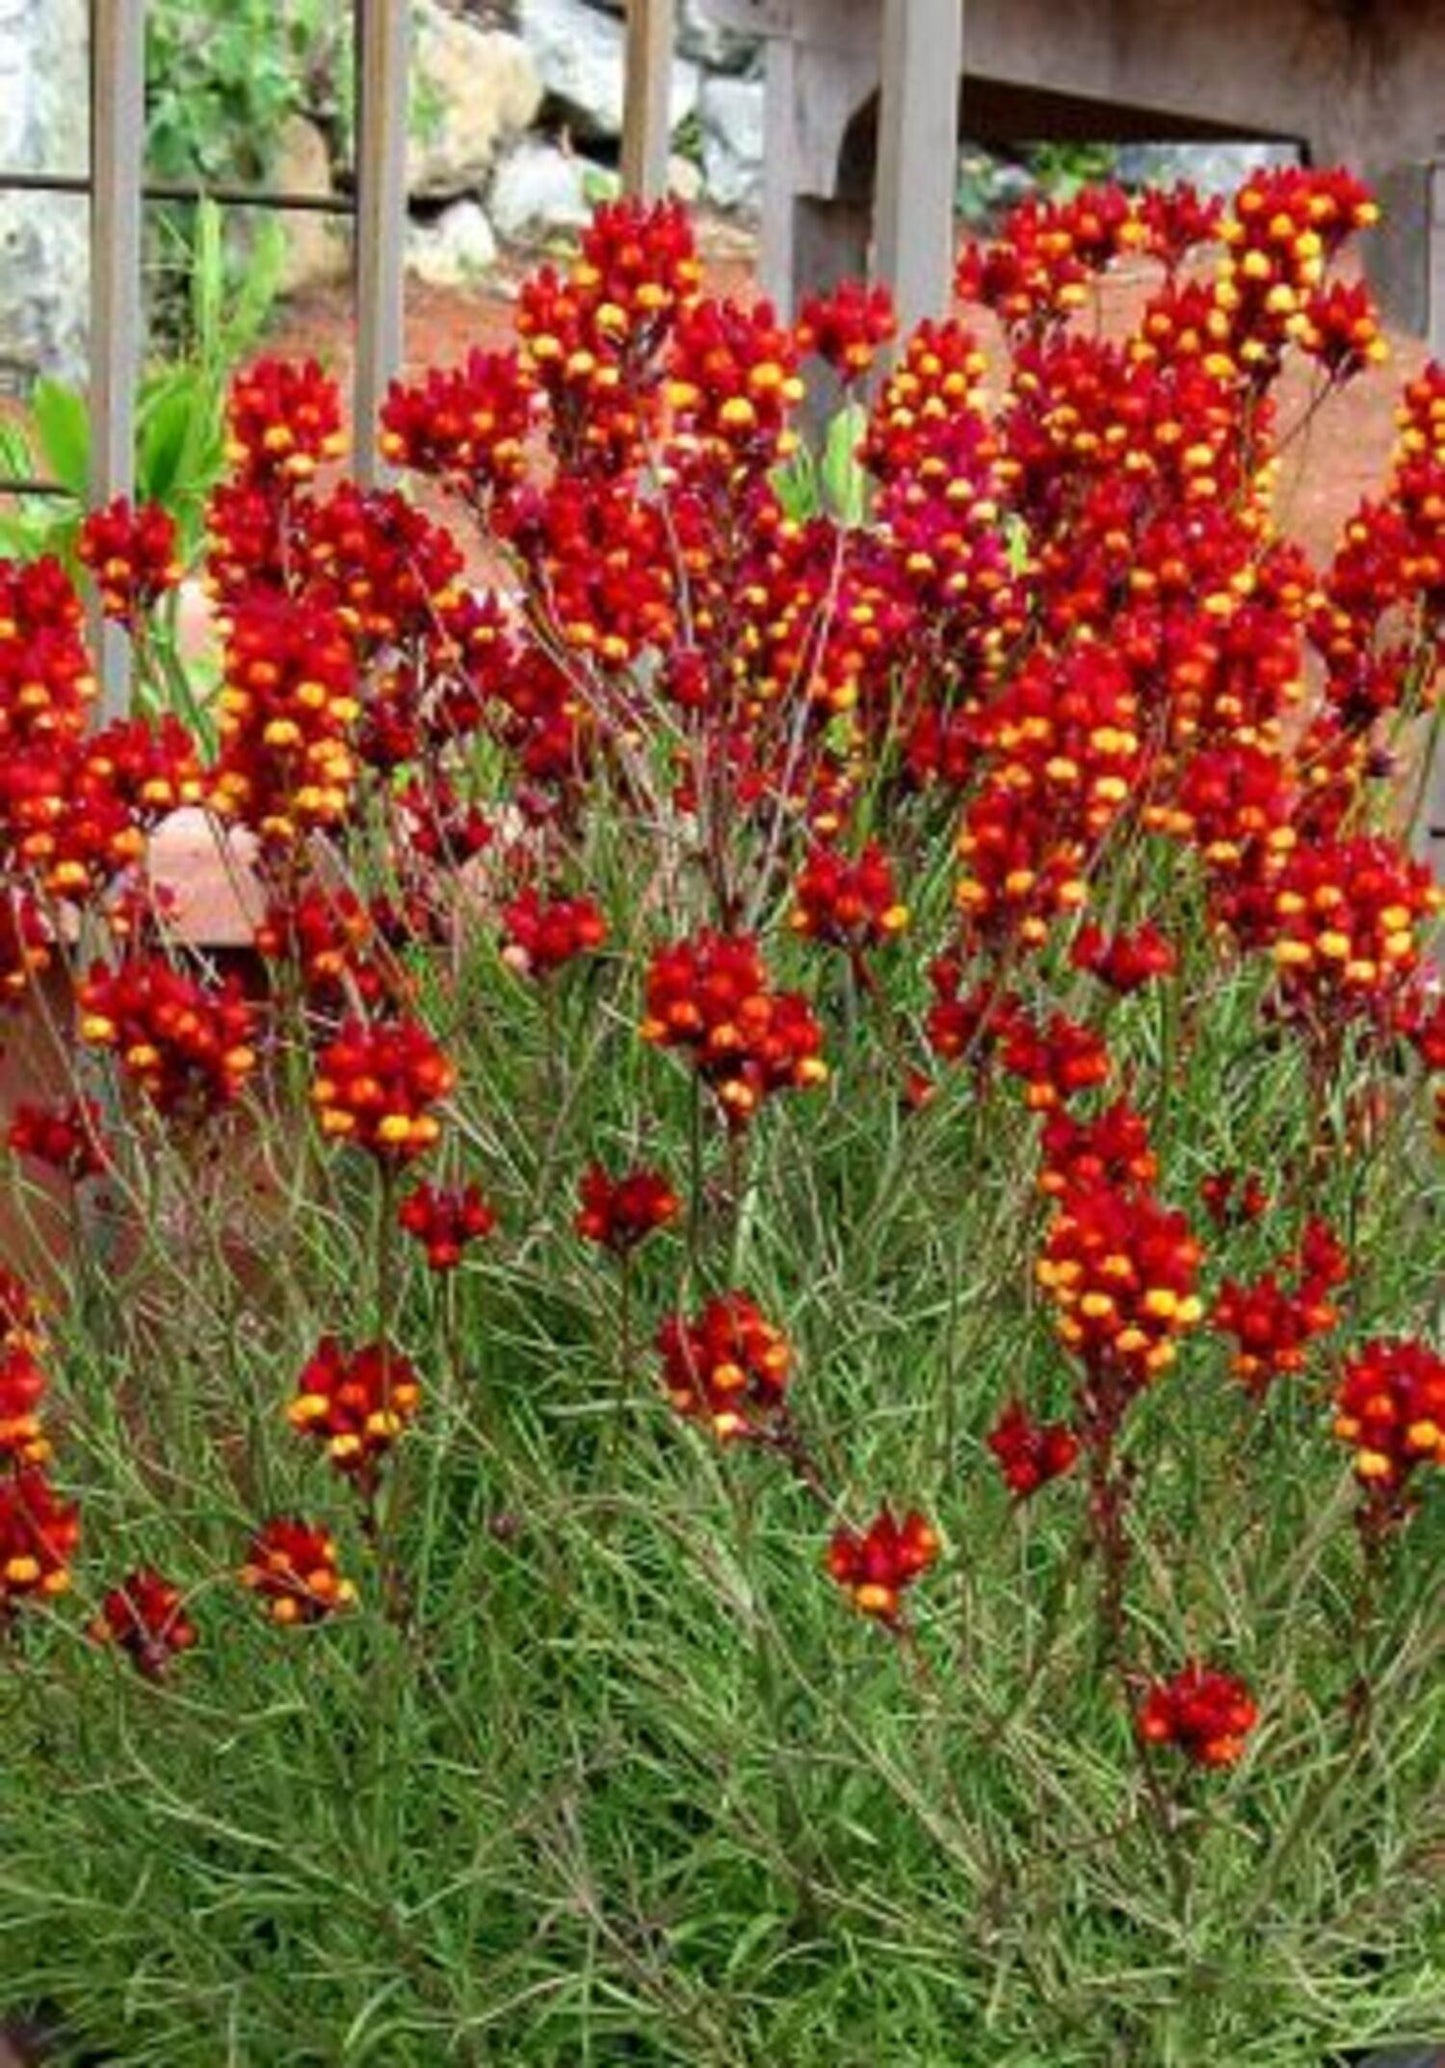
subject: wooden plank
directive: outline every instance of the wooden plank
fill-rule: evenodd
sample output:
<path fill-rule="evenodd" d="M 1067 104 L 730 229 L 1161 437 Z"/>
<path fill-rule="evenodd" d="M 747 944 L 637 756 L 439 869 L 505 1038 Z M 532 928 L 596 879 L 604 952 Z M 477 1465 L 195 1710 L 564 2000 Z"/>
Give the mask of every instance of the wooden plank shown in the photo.
<path fill-rule="evenodd" d="M 1431 162 L 1428 174 L 1428 213 L 1426 311 L 1428 345 L 1433 358 L 1445 359 L 1445 163 Z"/>
<path fill-rule="evenodd" d="M 794 211 L 797 182 L 795 139 L 796 46 L 789 37 L 771 38 L 765 46 L 764 150 L 762 181 L 762 215 L 759 254 L 760 287 L 786 321 L 795 314 L 796 272 L 796 239 Z"/>
<path fill-rule="evenodd" d="M 624 192 L 649 202 L 665 197 L 668 185 L 668 162 L 671 128 L 671 84 L 676 22 L 675 0 L 628 0 L 626 22 L 626 62 L 621 171 Z"/>
<path fill-rule="evenodd" d="M 904 330 L 926 317 L 942 315 L 951 303 L 959 86 L 963 65 L 963 0 L 884 0 L 874 271 L 893 290 Z"/>
<path fill-rule="evenodd" d="M 136 389 L 141 353 L 141 188 L 144 129 L 144 56 L 145 0 L 92 0 L 90 18 L 91 176 L 90 383 L 90 506 L 133 493 Z M 96 606 L 91 621 L 100 670 L 102 714 L 108 718 L 124 714 L 129 700 L 129 647 L 124 631 L 102 619 Z"/>
<path fill-rule="evenodd" d="M 357 117 L 357 174 L 354 271 L 356 306 L 356 341 L 353 398 L 356 477 L 371 487 L 389 477 L 375 446 L 378 414 L 389 383 L 401 372 L 404 356 L 404 284 L 406 209 L 406 149 L 411 20 L 411 0 L 353 0 L 358 72 Z"/>

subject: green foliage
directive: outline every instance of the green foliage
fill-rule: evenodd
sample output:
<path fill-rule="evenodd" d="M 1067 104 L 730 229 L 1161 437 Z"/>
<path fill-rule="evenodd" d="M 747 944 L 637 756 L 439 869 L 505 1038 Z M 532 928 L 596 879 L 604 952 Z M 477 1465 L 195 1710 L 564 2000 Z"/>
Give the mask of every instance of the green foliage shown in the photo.
<path fill-rule="evenodd" d="M 294 114 L 307 113 L 329 131 L 337 144 L 350 133 L 353 97 L 350 8 L 325 0 L 154 0 L 147 12 L 147 170 L 156 179 L 221 184 L 263 184 L 272 177 L 284 125 Z M 187 308 L 183 284 L 197 258 L 202 231 L 197 211 L 186 204 L 166 204 L 153 210 L 154 304 L 163 329 L 183 332 Z M 274 292 L 277 247 L 284 233 L 272 219 L 247 220 L 239 215 L 228 218 L 226 276 L 237 289 L 260 259 Z"/>
<path fill-rule="evenodd" d="M 448 978 L 417 956 L 411 974 L 464 1070 L 455 1118 L 507 1231 L 450 1282 L 410 1271 L 396 1325 L 428 1388 L 383 1525 L 413 1596 L 404 1628 L 368 1612 L 311 1632 L 267 1629 L 230 1577 L 256 1508 L 339 1513 L 345 1566 L 366 1576 L 367 1542 L 281 1415 L 303 1354 L 342 1311 L 359 1338 L 393 1312 L 367 1172 L 316 1152 L 287 1102 L 288 1054 L 243 1118 L 187 1152 L 124 1162 L 123 1194 L 148 1167 L 139 1245 L 85 1276 L 62 1323 L 69 1481 L 84 1496 L 94 1570 L 138 1560 L 209 1576 L 191 1600 L 203 1647 L 156 1687 L 85 1646 L 72 1612 L 27 1627 L 9 1663 L 0 1805 L 0 2011 L 44 1995 L 63 2002 L 76 2040 L 134 2068 L 333 2064 L 847 2068 L 1317 2068 L 1331 2047 L 1430 2029 L 1445 2005 L 1440 1888 L 1425 1867 L 1445 1838 L 1445 1625 L 1426 1579 L 1445 1549 L 1440 1514 L 1420 1516 L 1381 1578 L 1380 1635 L 1350 1636 L 1349 1475 L 1303 1399 L 1252 1407 L 1202 1338 L 1139 1411 L 1138 1628 L 1218 1632 L 1271 1698 L 1257 1748 L 1239 1772 L 1185 1781 L 1161 1832 L 1115 1706 L 1095 1695 L 1096 1577 L 1080 1550 L 1077 1488 L 1013 1514 L 982 1447 L 1000 1398 L 1068 1383 L 1028 1285 L 1039 1219 L 1028 1117 L 958 1073 L 922 1115 L 900 1114 L 884 1029 L 838 979 L 828 1016 L 837 1090 L 771 1111 L 739 1160 L 709 1135 L 701 1227 L 635 1259 L 632 1352 L 619 1345 L 618 1282 L 571 1234 L 576 1170 L 590 1153 L 685 1142 L 691 1091 L 682 1071 L 637 1042 L 638 1003 L 625 954 L 540 1002 L 474 938 Z M 918 1591 L 915 1652 L 850 1616 L 819 1569 L 822 1517 L 774 1459 L 712 1448 L 661 1399 L 645 1331 L 675 1292 L 685 1283 L 746 1282 L 798 1344 L 797 1415 L 852 1502 L 928 1488 L 951 1532 L 947 1564 Z M 1318 1115 L 1294 1058 L 1260 1040 L 1255 973 L 1220 968 L 1202 943 L 1190 958 L 1190 1035 L 1157 1116 L 1167 1195 L 1181 1200 L 1221 1161 L 1285 1173 L 1314 1141 Z M 1438 1278 L 1441 1183 L 1413 1124 L 1386 1154 L 1334 1161 L 1311 1197 L 1373 1260 L 1353 1315 L 1360 1333 L 1416 1312 Z M 1123 1068 L 1155 1083 L 1164 1028 L 1152 1001 L 1135 1000 L 1111 1024 Z M 629 909 L 627 838 L 601 830 L 580 859 L 612 911 Z M 926 934 L 948 924 L 944 829 L 921 814 L 913 833 L 940 856 L 916 916 Z M 1375 1688 L 1363 1720 L 1346 1699 L 1361 1671 Z M 1171 1845 L 1188 1863 L 1182 1898 L 1166 1870 Z"/>
<path fill-rule="evenodd" d="M 859 403 L 850 403 L 839 409 L 826 425 L 821 452 L 815 453 L 806 443 L 773 474 L 773 485 L 788 516 L 799 523 L 822 513 L 851 529 L 865 522 L 868 508 L 868 477 L 857 456 L 866 424 L 866 413 Z"/>
<path fill-rule="evenodd" d="M 1071 199 L 1082 187 L 1107 180 L 1113 176 L 1118 154 L 1115 145 L 1096 142 L 1046 142 L 1031 146 L 1026 154 L 1029 167 L 1043 192 L 1051 198 L 1063 201 Z"/>
<path fill-rule="evenodd" d="M 224 470 L 224 406 L 229 382 L 237 362 L 255 346 L 272 299 L 275 256 L 253 267 L 233 297 L 225 291 L 221 210 L 206 202 L 197 210 L 195 260 L 190 279 L 190 345 L 183 357 L 148 369 L 139 384 L 136 416 L 135 499 L 161 504 L 178 523 L 182 555 L 188 562 L 200 548 L 205 501 Z M 54 553 L 74 570 L 74 542 L 88 496 L 91 429 L 86 393 L 42 378 L 24 419 L 0 421 L 0 469 L 12 477 L 50 480 L 65 492 L 61 495 L 20 497 L 0 505 L 0 551 L 23 558 Z"/>

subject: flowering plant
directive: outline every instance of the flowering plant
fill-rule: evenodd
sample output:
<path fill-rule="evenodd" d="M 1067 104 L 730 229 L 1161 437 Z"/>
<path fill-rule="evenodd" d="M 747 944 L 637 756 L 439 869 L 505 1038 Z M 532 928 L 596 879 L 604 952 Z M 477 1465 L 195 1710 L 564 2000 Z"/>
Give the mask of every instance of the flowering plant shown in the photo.
<path fill-rule="evenodd" d="M 525 283 L 514 345 L 392 390 L 380 439 L 427 499 L 339 480 L 340 403 L 319 367 L 260 362 L 237 385 L 206 560 L 223 659 L 214 747 L 159 719 L 95 735 L 79 601 L 54 564 L 0 565 L 0 839 L 5 997 L 79 1006 L 64 1092 L 13 1116 L 13 1182 L 62 1266 L 48 1299 L 5 1279 L 0 1352 L 0 1617 L 16 1753 L 0 1786 L 21 1998 L 54 1996 L 80 2035 L 126 2058 L 209 2062 L 223 2025 L 237 2059 L 1116 2062 L 1307 2062 L 1438 2013 L 1441 1604 L 1428 1579 L 1445 1524 L 1433 1099 L 1445 1056 L 1429 943 L 1441 896 L 1411 849 L 1396 776 L 1438 694 L 1445 618 L 1445 370 L 1409 384 L 1390 478 L 1318 565 L 1281 525 L 1279 454 L 1382 350 L 1370 297 L 1338 261 L 1374 204 L 1345 173 L 1262 172 L 1224 209 L 1188 191 L 1028 204 L 958 267 L 963 312 L 897 343 L 885 296 L 847 288 L 801 317 L 709 297 L 679 209 L 601 208 L 573 264 Z M 234 971 L 186 945 L 147 861 L 157 815 L 200 801 L 258 887 L 257 959 Z M 145 620 L 174 573 L 168 540 L 143 512 L 97 516 L 83 555 L 146 668 Z M 845 385 L 859 430 L 848 509 L 801 507 L 796 418 L 815 356 Z M 1127 336 L 1084 322 L 1120 255 L 1153 269 Z"/>

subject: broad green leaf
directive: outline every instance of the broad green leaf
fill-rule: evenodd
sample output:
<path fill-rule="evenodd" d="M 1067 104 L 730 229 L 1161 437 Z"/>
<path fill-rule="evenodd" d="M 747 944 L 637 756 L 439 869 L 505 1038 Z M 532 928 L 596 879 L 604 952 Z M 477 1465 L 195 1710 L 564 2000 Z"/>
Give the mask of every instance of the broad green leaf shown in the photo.
<path fill-rule="evenodd" d="M 790 460 L 774 469 L 771 476 L 771 484 L 787 517 L 794 522 L 803 523 L 818 513 L 820 503 L 817 468 L 811 452 L 805 447 L 801 447 Z"/>
<path fill-rule="evenodd" d="M 52 478 L 76 497 L 85 497 L 88 487 L 91 440 L 88 408 L 82 393 L 53 379 L 43 378 L 37 382 L 32 398 L 31 413 L 40 449 Z"/>
<path fill-rule="evenodd" d="M 821 478 L 827 507 L 843 526 L 853 527 L 863 523 L 867 513 L 867 474 L 856 456 L 866 428 L 866 415 L 861 405 L 855 402 L 847 405 L 835 414 L 828 425 L 821 466 Z"/>

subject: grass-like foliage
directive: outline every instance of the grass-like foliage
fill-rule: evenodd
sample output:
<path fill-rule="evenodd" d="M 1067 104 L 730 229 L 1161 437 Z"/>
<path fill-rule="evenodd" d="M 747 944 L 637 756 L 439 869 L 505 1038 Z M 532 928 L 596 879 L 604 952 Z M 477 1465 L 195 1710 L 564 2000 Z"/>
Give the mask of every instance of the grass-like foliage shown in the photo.
<path fill-rule="evenodd" d="M 410 501 L 337 482 L 338 397 L 316 367 L 256 366 L 231 398 L 232 477 L 209 511 L 223 690 L 194 737 L 175 712 L 93 730 L 78 601 L 54 564 L 0 565 L 0 843 L 9 894 L 4 983 L 60 1089 L 12 1114 L 13 1200 L 56 1268 L 0 1301 L 0 2013 L 50 2007 L 61 2057 L 181 2068 L 683 2063 L 690 2067 L 1304 2068 L 1445 2022 L 1445 1772 L 1440 1185 L 1429 1102 L 1445 1036 L 1424 953 L 1437 895 L 1409 849 L 1445 606 L 1445 372 L 1408 391 L 1393 474 L 1316 568 L 1272 516 L 1280 366 L 1313 358 L 1319 409 L 1378 351 L 1369 297 L 1331 267 L 1372 206 L 1345 175 L 1262 173 L 1223 211 L 1181 192 L 1028 205 L 959 271 L 994 344 L 957 322 L 925 327 L 870 387 L 887 298 L 845 289 L 795 325 L 706 297 L 680 212 L 601 209 L 573 268 L 523 289 L 516 347 L 392 392 L 383 449 L 456 499 L 458 540 Z M 146 863 L 154 825 L 180 805 L 207 809 L 257 945 L 233 970 L 194 944 Z M 176 571 L 165 518 L 118 508 L 90 521 L 82 552 L 157 704 L 175 675 L 147 625 Z M 857 447 L 803 466 L 790 425 L 812 354 L 855 396 Z M 1126 251 L 1159 275 L 1136 333 L 1108 344 L 1088 320 L 1099 274 Z"/>

